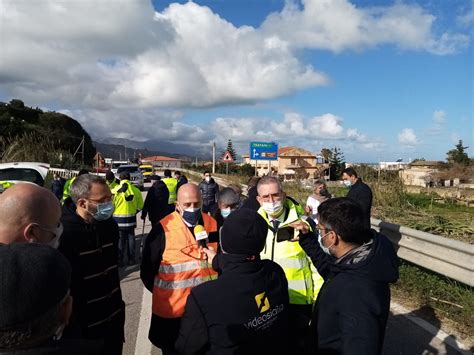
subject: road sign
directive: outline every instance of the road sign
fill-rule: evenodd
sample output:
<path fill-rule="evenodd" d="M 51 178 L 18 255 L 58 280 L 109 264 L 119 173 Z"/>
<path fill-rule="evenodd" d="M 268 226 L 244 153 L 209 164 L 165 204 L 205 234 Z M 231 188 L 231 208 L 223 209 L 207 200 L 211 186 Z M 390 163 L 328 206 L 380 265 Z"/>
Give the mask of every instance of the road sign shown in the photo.
<path fill-rule="evenodd" d="M 234 158 L 233 160 L 232 156 L 229 151 L 227 151 L 223 154 L 222 161 L 225 162 L 229 163 L 230 162 L 234 162 Z"/>
<path fill-rule="evenodd" d="M 250 142 L 250 160 L 278 160 L 278 144 L 271 142 Z"/>

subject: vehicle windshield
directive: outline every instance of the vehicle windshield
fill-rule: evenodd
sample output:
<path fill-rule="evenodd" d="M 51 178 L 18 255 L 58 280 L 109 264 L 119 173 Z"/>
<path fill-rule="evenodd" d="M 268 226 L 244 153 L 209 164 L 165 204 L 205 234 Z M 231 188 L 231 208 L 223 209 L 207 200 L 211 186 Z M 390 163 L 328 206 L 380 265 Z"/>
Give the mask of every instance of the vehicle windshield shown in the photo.
<path fill-rule="evenodd" d="M 136 166 L 122 166 L 118 168 L 117 173 L 126 172 L 132 173 L 137 172 L 138 172 L 138 167 Z"/>
<path fill-rule="evenodd" d="M 7 168 L 0 170 L 0 181 L 11 181 L 9 180 L 26 181 L 31 182 L 36 184 L 42 186 L 44 185 L 44 181 L 40 173 L 34 169 L 26 168 Z"/>

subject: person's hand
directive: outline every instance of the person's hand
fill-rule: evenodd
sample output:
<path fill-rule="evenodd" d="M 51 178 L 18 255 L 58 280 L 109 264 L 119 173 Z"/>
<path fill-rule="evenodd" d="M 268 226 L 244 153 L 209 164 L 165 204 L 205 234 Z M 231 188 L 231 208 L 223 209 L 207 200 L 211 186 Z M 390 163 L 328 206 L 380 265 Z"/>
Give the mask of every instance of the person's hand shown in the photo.
<path fill-rule="evenodd" d="M 302 221 L 301 220 L 299 221 L 294 222 L 290 224 L 289 225 L 289 226 L 300 232 L 297 236 L 289 240 L 289 241 L 294 242 L 299 241 L 299 234 L 304 234 L 308 233 L 310 229 L 308 225 Z"/>
<path fill-rule="evenodd" d="M 305 205 L 305 213 L 308 217 L 309 216 L 311 215 L 313 211 L 312 207 L 307 205 L 306 207 Z"/>
<path fill-rule="evenodd" d="M 202 250 L 201 250 L 205 255 L 206 258 L 211 265 L 214 258 L 217 253 L 212 246 L 207 248 L 202 248 Z"/>

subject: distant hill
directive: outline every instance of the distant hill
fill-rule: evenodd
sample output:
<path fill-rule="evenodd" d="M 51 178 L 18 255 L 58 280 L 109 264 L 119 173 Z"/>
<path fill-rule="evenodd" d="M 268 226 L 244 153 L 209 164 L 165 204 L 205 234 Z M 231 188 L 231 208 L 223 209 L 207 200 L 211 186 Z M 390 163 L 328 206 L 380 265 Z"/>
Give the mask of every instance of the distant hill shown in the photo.
<path fill-rule="evenodd" d="M 110 151 L 113 154 L 124 156 L 125 154 L 133 156 L 133 150 L 140 151 L 145 156 L 161 155 L 179 158 L 184 160 L 193 161 L 197 158 L 201 160 L 208 160 L 212 158 L 210 145 L 206 152 L 206 147 L 198 147 L 185 144 L 181 144 L 160 140 L 149 140 L 144 142 L 140 142 L 121 138 L 110 138 L 110 137 L 95 141 L 97 149 L 103 156 L 107 156 L 106 151 Z M 124 152 L 125 147 L 130 149 L 132 151 L 126 153 Z M 139 153 L 135 153 L 136 156 Z"/>

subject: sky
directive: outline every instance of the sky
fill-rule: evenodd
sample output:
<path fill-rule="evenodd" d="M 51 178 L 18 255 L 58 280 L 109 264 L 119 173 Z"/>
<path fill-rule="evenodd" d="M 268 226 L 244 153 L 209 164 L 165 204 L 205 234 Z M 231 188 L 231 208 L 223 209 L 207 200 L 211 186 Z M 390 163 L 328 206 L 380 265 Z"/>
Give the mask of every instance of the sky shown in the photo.
<path fill-rule="evenodd" d="M 22 99 L 26 105 L 63 112 L 78 120 L 93 138 L 100 141 L 110 137 L 144 141 L 153 139 L 191 144 L 195 150 L 211 152 L 211 142 L 224 149 L 230 138 L 238 154 L 248 154 L 250 141 L 276 142 L 281 146 L 294 145 L 317 153 L 323 148 L 340 147 L 347 162 L 372 162 L 416 159 L 444 160 L 447 152 L 461 139 L 473 157 L 473 55 L 474 1 L 470 0 L 299 0 L 210 0 L 206 1 L 114 0 L 0 0 L 0 101 L 7 102 L 14 98 Z"/>

